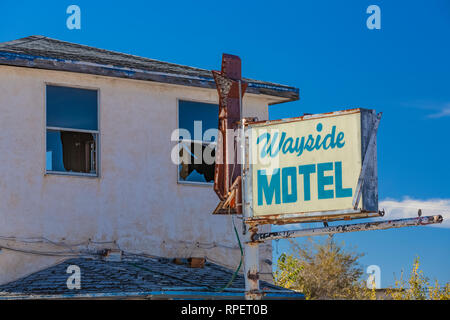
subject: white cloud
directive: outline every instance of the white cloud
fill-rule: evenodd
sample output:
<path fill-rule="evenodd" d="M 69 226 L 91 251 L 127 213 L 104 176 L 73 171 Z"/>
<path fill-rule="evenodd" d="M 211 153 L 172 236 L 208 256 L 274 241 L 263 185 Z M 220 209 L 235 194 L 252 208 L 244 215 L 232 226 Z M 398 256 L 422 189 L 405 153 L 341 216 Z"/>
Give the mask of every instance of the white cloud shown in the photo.
<path fill-rule="evenodd" d="M 406 197 L 402 200 L 388 199 L 379 202 L 379 208 L 386 211 L 385 219 L 399 219 L 404 218 L 417 217 L 418 209 L 422 209 L 422 216 L 437 215 L 443 215 L 444 221 L 440 224 L 433 224 L 429 226 L 450 228 L 450 199 L 434 199 L 422 200 Z"/>
<path fill-rule="evenodd" d="M 436 119 L 446 117 L 450 117 L 450 102 L 423 101 L 415 101 L 409 102 L 400 103 L 400 106 L 408 108 L 412 108 L 424 110 L 428 111 L 430 113 L 425 117 L 432 119 Z"/>
<path fill-rule="evenodd" d="M 428 115 L 428 118 L 435 118 L 450 117 L 450 103 L 447 103 L 439 112 Z"/>
<path fill-rule="evenodd" d="M 422 200 L 406 197 L 401 200 L 391 199 L 386 199 L 379 202 L 379 210 L 385 209 L 385 217 L 374 218 L 370 221 L 390 220 L 394 219 L 413 218 L 418 216 L 418 211 L 420 208 L 422 212 L 422 216 L 441 215 L 444 219 L 442 223 L 428 225 L 432 227 L 450 228 L 450 199 L 434 199 Z M 294 224 L 275 226 L 277 225 L 272 226 L 272 231 L 295 230 L 310 228 L 315 228 L 322 227 L 323 223 L 297 223 L 299 224 Z M 358 223 L 358 219 L 351 221 L 345 221 L 329 222 L 330 226 L 339 224 Z"/>
<path fill-rule="evenodd" d="M 432 114 L 427 117 L 429 118 L 439 118 L 446 117 L 450 116 L 450 108 L 446 109 L 443 109 L 441 112 Z"/>

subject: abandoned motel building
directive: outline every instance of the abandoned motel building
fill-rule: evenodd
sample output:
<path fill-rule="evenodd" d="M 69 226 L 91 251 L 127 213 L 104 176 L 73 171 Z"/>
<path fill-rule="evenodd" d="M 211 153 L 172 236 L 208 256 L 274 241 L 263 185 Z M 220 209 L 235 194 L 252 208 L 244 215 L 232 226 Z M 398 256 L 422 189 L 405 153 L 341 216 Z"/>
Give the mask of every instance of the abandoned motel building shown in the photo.
<path fill-rule="evenodd" d="M 178 165 L 171 162 L 171 153 L 178 142 L 170 139 L 174 129 L 181 128 L 194 132 L 194 121 L 202 121 L 202 130 L 218 127 L 218 94 L 211 70 L 189 67 L 57 40 L 42 36 L 30 36 L 0 44 L 0 299 L 69 299 L 73 298 L 122 299 L 243 299 L 245 291 L 242 270 L 236 272 L 241 260 L 241 252 L 230 215 L 213 215 L 218 199 L 213 189 L 214 164 Z M 245 78 L 248 86 L 243 102 L 243 115 L 268 120 L 268 105 L 299 100 L 299 90 L 293 87 Z M 266 299 L 303 299 L 303 294 L 275 286 L 272 274 L 272 247 L 270 241 L 259 246 L 260 268 L 260 286 Z M 73 266 L 79 270 L 78 286 L 69 287 Z M 192 140 L 187 146 L 212 142 Z M 241 230 L 241 224 L 237 218 L 236 227 Z M 260 229 L 270 232 L 270 225 Z"/>

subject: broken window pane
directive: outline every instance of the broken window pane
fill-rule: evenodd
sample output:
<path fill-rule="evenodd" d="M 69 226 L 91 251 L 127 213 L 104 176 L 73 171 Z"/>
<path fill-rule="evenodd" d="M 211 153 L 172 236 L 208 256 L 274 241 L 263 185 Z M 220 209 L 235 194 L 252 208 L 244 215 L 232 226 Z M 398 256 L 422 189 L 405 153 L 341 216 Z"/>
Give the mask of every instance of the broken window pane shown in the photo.
<path fill-rule="evenodd" d="M 205 134 L 206 130 L 213 129 L 217 133 L 218 119 L 218 105 L 187 101 L 179 101 L 179 128 L 188 130 L 191 139 L 186 139 L 186 137 L 181 141 L 179 153 L 181 160 L 179 167 L 178 178 L 180 182 L 190 182 L 213 183 L 214 179 L 215 161 L 215 143 L 210 142 L 215 142 L 217 134 Z M 200 129 L 199 124 L 201 124 L 201 131 Z"/>
<path fill-rule="evenodd" d="M 95 174 L 96 160 L 96 135 L 91 133 L 76 132 L 68 131 L 59 131 L 47 130 L 47 171 L 71 172 Z"/>
<path fill-rule="evenodd" d="M 179 167 L 179 180 L 182 181 L 212 183 L 214 180 L 215 161 L 207 161 L 205 155 L 210 155 L 215 158 L 215 145 L 207 143 L 187 142 L 182 142 L 180 145 L 180 153 L 181 163 Z"/>

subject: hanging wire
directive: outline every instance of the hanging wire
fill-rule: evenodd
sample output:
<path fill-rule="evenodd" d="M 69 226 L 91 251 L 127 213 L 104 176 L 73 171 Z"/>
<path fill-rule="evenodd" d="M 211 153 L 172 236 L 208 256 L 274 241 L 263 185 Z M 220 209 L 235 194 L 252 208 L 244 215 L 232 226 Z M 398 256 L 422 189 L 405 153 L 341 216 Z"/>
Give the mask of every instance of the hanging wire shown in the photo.
<path fill-rule="evenodd" d="M 243 262 L 243 255 L 244 257 L 243 249 L 237 229 L 234 220 L 234 215 L 231 214 L 231 208 L 229 207 L 228 209 L 232 219 L 233 228 L 238 241 L 241 257 L 240 255 L 240 260 L 239 264 L 237 268 L 233 274 L 229 282 L 222 288 L 218 290 L 218 292 L 222 292 L 226 289 L 232 284 L 240 270 Z M 234 157 L 233 166 L 232 170 L 231 177 L 233 177 L 236 165 L 237 159 L 237 138 L 235 135 L 234 140 Z M 231 186 L 231 181 L 229 181 L 229 189 Z M 242 210 L 244 209 L 243 207 L 243 203 L 241 203 Z M 243 192 L 243 190 L 240 191 Z"/>
<path fill-rule="evenodd" d="M 89 244 L 99 244 L 114 243 L 118 247 L 115 241 L 92 241 L 91 239 L 78 243 L 72 244 L 68 244 L 63 242 L 59 242 L 53 241 L 45 237 L 31 237 L 25 238 L 9 236 L 0 236 L 0 240 L 11 242 L 16 242 L 25 244 L 29 244 L 46 243 L 59 247 L 63 247 L 70 251 L 48 251 L 28 249 L 15 248 L 8 245 L 0 245 L 0 249 L 4 249 L 17 252 L 28 254 L 47 256 L 62 256 L 69 257 L 92 256 L 96 256 L 100 254 L 94 253 L 86 251 L 79 250 L 75 250 L 72 248 L 83 246 L 89 246 Z"/>
<path fill-rule="evenodd" d="M 0 249 L 4 249 L 8 250 L 22 253 L 29 254 L 44 256 L 51 256 L 72 257 L 84 257 L 88 256 L 90 257 L 94 256 L 98 256 L 101 254 L 97 253 L 85 252 L 78 251 L 80 252 L 60 252 L 42 251 L 30 250 L 14 248 L 7 246 L 3 246 L 3 244 L 0 248 Z"/>
<path fill-rule="evenodd" d="M 229 282 L 222 288 L 218 290 L 218 292 L 222 292 L 226 289 L 232 284 L 236 277 L 239 272 L 242 265 L 243 259 L 243 254 L 244 256 L 242 245 L 239 236 L 234 220 L 233 215 L 232 218 L 233 226 L 236 237 L 237 238 L 241 254 L 240 261 L 239 265 L 233 274 Z"/>

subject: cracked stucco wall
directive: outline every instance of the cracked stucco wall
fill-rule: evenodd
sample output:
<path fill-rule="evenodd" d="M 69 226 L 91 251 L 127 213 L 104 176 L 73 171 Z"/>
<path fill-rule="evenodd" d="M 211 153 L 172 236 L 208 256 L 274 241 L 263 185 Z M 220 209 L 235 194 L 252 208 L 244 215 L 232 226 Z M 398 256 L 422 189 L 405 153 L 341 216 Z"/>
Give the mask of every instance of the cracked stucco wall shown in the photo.
<path fill-rule="evenodd" d="M 52 241 L 76 244 L 88 241 L 115 241 L 122 250 L 166 257 L 205 256 L 212 261 L 234 269 L 239 263 L 240 254 L 230 217 L 211 215 L 219 200 L 210 186 L 194 186 L 177 184 L 177 167 L 171 161 L 170 155 L 175 143 L 170 141 L 171 133 L 177 126 L 177 99 L 217 103 L 217 90 L 178 86 L 74 73 L 5 66 L 0 67 L 0 237 L 11 236 L 22 238 L 43 237 Z M 100 89 L 100 178 L 45 175 L 45 83 Z M 65 258 L 19 253 L 4 249 L 0 253 L 0 284 L 6 283 L 54 264 Z M 262 96 L 246 95 L 244 99 L 244 112 L 246 116 L 256 116 L 260 119 L 268 119 L 267 100 Z M 25 243 L 0 239 L 0 245 L 26 250 L 51 251 L 68 249 L 42 242 Z M 271 244 L 261 246 L 261 265 L 262 279 L 271 281 L 271 267 L 266 261 L 272 259 Z M 114 247 L 114 244 L 100 244 L 96 247 Z M 236 219 L 237 227 L 241 226 L 240 220 Z M 198 248 L 196 242 L 206 244 Z"/>

